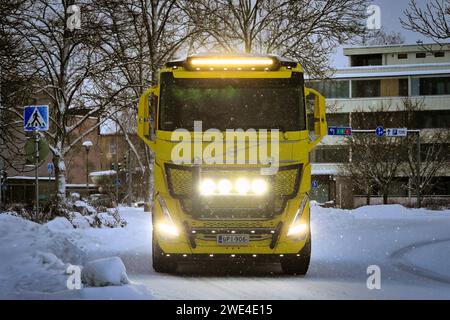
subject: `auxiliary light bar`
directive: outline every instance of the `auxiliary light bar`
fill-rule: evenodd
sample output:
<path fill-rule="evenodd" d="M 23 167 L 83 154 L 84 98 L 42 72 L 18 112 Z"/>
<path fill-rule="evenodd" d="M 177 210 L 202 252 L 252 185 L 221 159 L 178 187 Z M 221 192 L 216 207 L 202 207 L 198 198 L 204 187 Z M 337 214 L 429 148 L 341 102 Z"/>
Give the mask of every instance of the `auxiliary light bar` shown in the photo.
<path fill-rule="evenodd" d="M 253 58 L 238 57 L 234 58 L 226 57 L 227 58 L 214 57 L 200 58 L 196 57 L 191 59 L 190 62 L 191 66 L 196 67 L 204 66 L 219 67 L 226 67 L 249 66 L 266 66 L 266 67 L 274 65 L 274 59 L 269 58 L 265 57 L 257 58 L 251 57 Z"/>

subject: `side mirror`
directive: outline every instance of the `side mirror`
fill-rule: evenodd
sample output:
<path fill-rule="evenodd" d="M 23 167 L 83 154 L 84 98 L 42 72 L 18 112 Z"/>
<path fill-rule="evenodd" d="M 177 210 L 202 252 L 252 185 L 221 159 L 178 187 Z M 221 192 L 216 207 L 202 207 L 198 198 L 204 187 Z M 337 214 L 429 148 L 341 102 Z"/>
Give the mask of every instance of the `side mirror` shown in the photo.
<path fill-rule="evenodd" d="M 149 98 L 149 115 L 150 113 L 149 120 L 149 137 L 151 141 L 156 141 L 157 118 L 158 103 L 159 99 L 156 94 L 152 93 Z"/>
<path fill-rule="evenodd" d="M 314 123 L 314 131 L 315 139 L 309 142 L 310 149 L 314 148 L 322 139 L 323 137 L 327 135 L 327 126 L 325 110 L 325 97 L 321 95 L 318 91 L 310 88 L 305 88 L 305 96 L 314 95 L 314 115 L 313 119 Z"/>
<path fill-rule="evenodd" d="M 138 128 L 137 133 L 140 138 L 144 140 L 144 142 L 152 148 L 154 145 L 156 138 L 157 116 L 159 90 L 159 86 L 153 86 L 145 91 L 139 98 L 138 113 Z"/>

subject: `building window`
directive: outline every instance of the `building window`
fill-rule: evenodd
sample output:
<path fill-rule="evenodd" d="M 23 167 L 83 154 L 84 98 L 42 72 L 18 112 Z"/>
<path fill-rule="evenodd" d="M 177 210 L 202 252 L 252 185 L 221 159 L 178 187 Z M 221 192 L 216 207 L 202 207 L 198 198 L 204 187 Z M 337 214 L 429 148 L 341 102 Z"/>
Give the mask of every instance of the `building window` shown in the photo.
<path fill-rule="evenodd" d="M 312 156 L 312 163 L 349 163 L 349 146 L 321 146 L 316 148 Z"/>
<path fill-rule="evenodd" d="M 388 78 L 390 79 L 381 79 L 381 89 L 380 96 L 385 97 L 387 97 L 408 96 L 408 79 L 406 78 L 397 79 L 393 78 Z"/>
<path fill-rule="evenodd" d="M 313 81 L 307 84 L 312 88 L 317 90 L 321 93 L 327 98 L 349 98 L 349 80 L 328 80 L 326 81 Z"/>
<path fill-rule="evenodd" d="M 382 65 L 382 55 L 380 54 L 369 54 L 365 55 L 357 55 L 351 56 L 351 65 L 352 67 L 361 66 L 371 66 Z"/>
<path fill-rule="evenodd" d="M 116 143 L 112 141 L 112 142 L 109 143 L 109 153 L 112 154 L 116 154 L 117 150 Z"/>
<path fill-rule="evenodd" d="M 418 52 L 420 53 L 416 53 L 416 58 L 425 58 L 426 57 L 426 53 L 424 52 Z"/>
<path fill-rule="evenodd" d="M 328 126 L 341 126 L 346 127 L 344 126 L 349 126 L 349 113 L 328 113 L 326 117 Z"/>
<path fill-rule="evenodd" d="M 413 95 L 450 95 L 450 77 L 431 77 L 429 78 L 419 78 L 418 80 L 414 79 L 413 86 L 412 85 L 413 91 Z"/>
<path fill-rule="evenodd" d="M 414 113 L 414 124 L 416 128 L 424 129 L 429 128 L 450 128 L 450 110 L 429 110 L 427 111 L 418 111 Z"/>
<path fill-rule="evenodd" d="M 405 97 L 409 95 L 408 88 L 408 79 L 406 78 L 405 78 L 397 80 L 399 81 L 399 90 L 398 95 L 401 96 Z"/>
<path fill-rule="evenodd" d="M 398 55 L 398 59 L 408 59 L 408 54 L 406 53 L 399 53 Z"/>
<path fill-rule="evenodd" d="M 352 82 L 352 97 L 358 98 L 371 97 L 380 97 L 380 93 L 381 81 L 379 80 L 355 80 L 353 81 Z"/>
<path fill-rule="evenodd" d="M 438 58 L 443 57 L 445 57 L 445 53 L 442 51 L 438 51 L 440 52 L 436 52 L 435 51 L 434 56 Z"/>

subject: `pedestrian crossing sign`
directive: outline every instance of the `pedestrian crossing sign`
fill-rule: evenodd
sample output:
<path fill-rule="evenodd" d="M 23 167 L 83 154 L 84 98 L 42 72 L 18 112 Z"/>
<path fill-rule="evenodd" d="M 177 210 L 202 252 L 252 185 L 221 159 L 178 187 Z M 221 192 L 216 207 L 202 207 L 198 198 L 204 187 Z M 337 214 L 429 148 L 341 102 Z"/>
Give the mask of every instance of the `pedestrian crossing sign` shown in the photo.
<path fill-rule="evenodd" d="M 32 105 L 28 106 L 25 106 L 24 111 L 24 130 L 28 132 L 33 131 L 47 131 L 49 128 L 49 114 L 47 105 Z"/>

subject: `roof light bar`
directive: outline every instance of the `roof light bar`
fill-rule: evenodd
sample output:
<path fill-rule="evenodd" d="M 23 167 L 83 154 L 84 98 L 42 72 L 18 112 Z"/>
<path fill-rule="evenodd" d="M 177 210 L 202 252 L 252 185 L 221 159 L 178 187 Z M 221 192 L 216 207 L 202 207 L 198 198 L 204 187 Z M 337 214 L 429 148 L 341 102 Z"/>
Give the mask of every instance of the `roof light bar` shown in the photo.
<path fill-rule="evenodd" d="M 250 58 L 240 57 L 232 58 L 229 57 L 225 58 L 193 58 L 190 60 L 190 64 L 195 67 L 202 66 L 211 66 L 226 67 L 249 66 L 271 66 L 274 64 L 274 60 L 270 58 L 263 57 L 259 58 Z"/>

